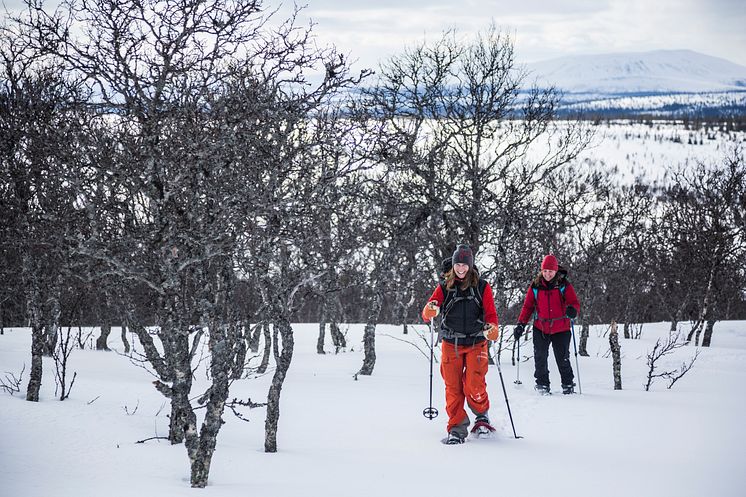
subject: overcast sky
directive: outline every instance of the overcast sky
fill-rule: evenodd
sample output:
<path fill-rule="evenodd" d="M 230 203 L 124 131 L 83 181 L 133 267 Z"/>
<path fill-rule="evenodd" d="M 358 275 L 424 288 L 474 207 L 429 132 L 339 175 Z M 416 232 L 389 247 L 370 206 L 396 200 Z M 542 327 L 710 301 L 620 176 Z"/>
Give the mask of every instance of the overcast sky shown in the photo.
<path fill-rule="evenodd" d="M 315 33 L 321 43 L 332 43 L 367 67 L 374 67 L 378 60 L 429 37 L 437 37 L 443 30 L 454 27 L 462 34 L 485 29 L 493 21 L 503 31 L 513 35 L 518 62 L 532 62 L 567 55 L 649 51 L 659 49 L 688 49 L 723 58 L 746 66 L 746 0 L 442 0 L 305 0 L 307 5 L 303 15 L 317 22 Z"/>
<path fill-rule="evenodd" d="M 428 37 L 438 37 L 445 29 L 454 28 L 465 34 L 486 29 L 492 20 L 503 31 L 513 36 L 518 62 L 531 62 L 568 55 L 639 51 L 662 49 L 689 49 L 709 55 L 721 57 L 746 66 L 746 0 L 296 0 L 299 5 L 307 5 L 301 16 L 304 21 L 311 19 L 317 24 L 314 31 L 320 44 L 333 44 L 366 67 L 375 67 L 378 61 Z M 283 3 L 281 14 L 288 11 L 293 4 L 292 0 L 263 0 L 264 6 L 271 9 Z M 11 11 L 19 8 L 23 0 L 1 0 Z M 46 4 L 57 4 L 60 0 L 47 0 Z"/>

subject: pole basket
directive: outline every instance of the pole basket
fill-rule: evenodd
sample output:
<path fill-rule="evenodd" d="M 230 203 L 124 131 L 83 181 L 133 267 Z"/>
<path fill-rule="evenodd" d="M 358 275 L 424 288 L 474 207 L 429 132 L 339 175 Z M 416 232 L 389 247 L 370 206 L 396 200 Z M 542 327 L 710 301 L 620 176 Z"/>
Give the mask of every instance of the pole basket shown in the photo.
<path fill-rule="evenodd" d="M 427 418 L 431 420 L 437 417 L 439 413 L 437 409 L 433 407 L 428 407 L 423 410 L 423 415 Z"/>

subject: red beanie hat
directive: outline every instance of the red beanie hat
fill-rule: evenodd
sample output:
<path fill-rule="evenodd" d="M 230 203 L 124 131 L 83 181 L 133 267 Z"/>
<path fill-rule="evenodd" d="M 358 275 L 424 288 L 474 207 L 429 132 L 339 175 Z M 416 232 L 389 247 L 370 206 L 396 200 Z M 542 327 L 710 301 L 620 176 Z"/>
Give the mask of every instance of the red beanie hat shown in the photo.
<path fill-rule="evenodd" d="M 551 254 L 544 256 L 541 266 L 541 270 L 546 270 L 544 269 L 556 271 L 558 270 L 558 264 L 557 260 L 555 256 Z"/>

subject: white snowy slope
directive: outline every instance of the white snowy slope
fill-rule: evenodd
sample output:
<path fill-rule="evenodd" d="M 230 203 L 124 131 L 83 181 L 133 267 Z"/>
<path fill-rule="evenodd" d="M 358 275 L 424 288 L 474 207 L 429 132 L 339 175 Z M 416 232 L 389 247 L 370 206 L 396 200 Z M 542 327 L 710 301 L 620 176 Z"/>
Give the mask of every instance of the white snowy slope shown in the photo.
<path fill-rule="evenodd" d="M 607 497 L 735 497 L 743 495 L 746 479 L 742 466 L 746 456 L 746 322 L 718 322 L 711 347 L 703 350 L 693 369 L 669 391 L 661 379 L 646 393 L 646 353 L 659 337 L 667 335 L 665 323 L 644 326 L 640 340 L 622 340 L 623 391 L 614 391 L 606 325 L 590 329 L 589 357 L 579 358 L 583 395 L 565 396 L 558 392 L 557 368 L 549 361 L 555 395 L 542 397 L 533 392 L 530 346 L 524 346 L 520 368 L 521 388 L 514 384 L 518 371 L 504 354 L 502 371 L 519 439 L 514 439 L 496 366 L 491 366 L 487 378 L 492 407 L 490 413 L 498 434 L 493 440 L 470 440 L 462 446 L 442 446 L 446 420 L 442 380 L 435 365 L 434 404 L 442 414 L 431 422 L 421 415 L 428 402 L 429 362 L 420 350 L 426 342 L 416 334 L 403 335 L 400 327 L 380 326 L 377 338 L 378 361 L 373 376 L 352 380 L 362 361 L 362 325 L 348 326 L 347 335 L 351 349 L 339 354 L 315 354 L 318 325 L 295 325 L 295 356 L 282 393 L 278 454 L 263 453 L 263 409 L 251 410 L 247 424 L 226 413 L 212 467 L 209 486 L 204 490 L 189 489 L 189 468 L 185 447 L 154 441 L 136 445 L 136 440 L 166 434 L 168 409 L 162 396 L 151 386 L 151 376 L 120 353 L 75 350 L 69 366 L 79 374 L 69 400 L 55 401 L 50 361 L 46 360 L 41 403 L 26 402 L 21 395 L 0 394 L 0 495 L 5 497 L 194 496 L 331 497 L 473 495 Z M 29 329 L 8 329 L 0 338 L 0 371 L 18 373 L 30 359 Z M 272 376 L 236 381 L 230 395 L 261 402 Z M 694 347 L 685 347 L 665 359 L 662 367 L 675 368 L 694 354 Z M 206 386 L 204 363 L 195 371 L 195 393 Z M 109 345 L 122 350 L 115 331 Z"/>
<path fill-rule="evenodd" d="M 569 56 L 525 65 L 531 78 L 535 78 L 540 86 L 553 85 L 568 93 L 613 94 L 697 92 L 746 91 L 746 67 L 736 64 L 724 59 L 710 56 L 689 50 L 659 50 L 650 52 L 605 54 L 599 55 Z"/>

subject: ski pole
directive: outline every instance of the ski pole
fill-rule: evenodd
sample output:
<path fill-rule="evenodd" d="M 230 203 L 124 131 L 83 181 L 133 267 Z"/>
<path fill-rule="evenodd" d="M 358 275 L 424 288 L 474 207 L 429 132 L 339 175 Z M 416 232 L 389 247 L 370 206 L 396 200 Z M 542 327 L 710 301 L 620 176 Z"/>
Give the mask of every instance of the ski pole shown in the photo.
<path fill-rule="evenodd" d="M 517 340 L 516 338 L 517 346 L 517 373 L 516 380 L 513 382 L 517 385 L 521 385 L 522 383 L 520 380 L 520 336 Z"/>
<path fill-rule="evenodd" d="M 577 376 L 578 380 L 579 394 L 582 394 L 582 387 L 580 379 L 580 375 L 577 348 L 575 339 L 574 326 L 574 321 L 575 320 L 571 319 L 571 331 L 573 342 L 574 351 L 576 364 L 576 368 Z"/>
<path fill-rule="evenodd" d="M 431 337 L 430 344 L 430 377 L 429 400 L 429 406 L 423 410 L 423 415 L 427 418 L 431 420 L 438 416 L 438 410 L 432 406 L 433 368 L 434 342 L 433 320 L 431 318 L 429 327 Z"/>
<path fill-rule="evenodd" d="M 502 387 L 510 420 L 515 439 L 523 438 L 517 435 L 516 432 L 513 419 L 511 410 L 510 408 L 507 394 L 500 365 L 499 354 L 496 354 L 496 358 L 495 362 L 497 366 Z"/>

